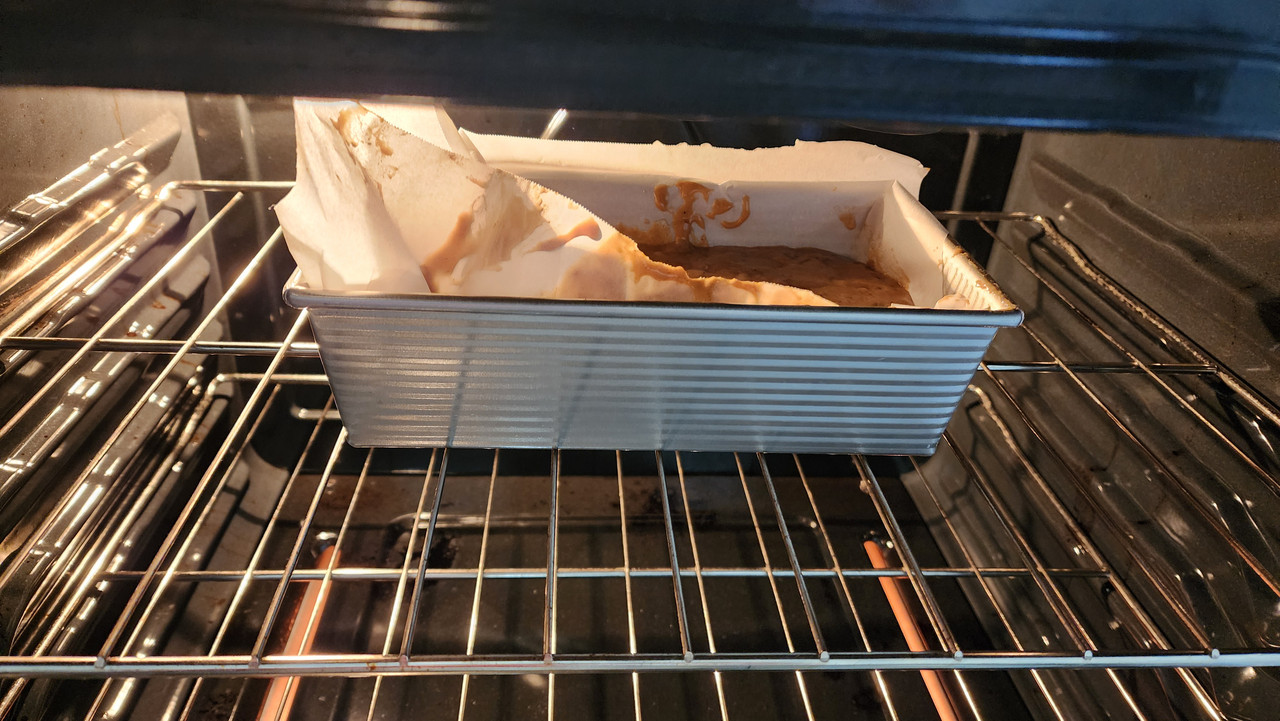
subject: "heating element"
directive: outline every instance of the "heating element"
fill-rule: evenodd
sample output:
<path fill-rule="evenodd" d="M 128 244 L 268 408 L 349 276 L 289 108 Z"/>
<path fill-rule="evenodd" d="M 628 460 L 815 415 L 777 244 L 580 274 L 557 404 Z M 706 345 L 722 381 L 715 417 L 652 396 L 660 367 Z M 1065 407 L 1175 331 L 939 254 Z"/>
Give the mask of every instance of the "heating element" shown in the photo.
<path fill-rule="evenodd" d="M 33 568 L 55 580 L 24 598 L 29 612 L 6 624 L 11 651 L 0 658 L 5 685 L 0 714 L 52 704 L 53 678 L 91 690 L 76 713 L 95 718 L 166 708 L 172 717 L 296 717 L 375 718 L 406 706 L 476 716 L 497 697 L 511 714 L 579 717 L 604 707 L 635 717 L 920 717 L 999 718 L 1073 714 L 1114 701 L 1137 718 L 1224 718 L 1225 689 L 1275 689 L 1264 667 L 1280 664 L 1268 630 L 1237 618 L 1232 605 L 1273 606 L 1280 589 L 1271 523 L 1276 520 L 1275 407 L 1106 277 L 1043 217 L 1014 214 L 940 213 L 941 218 L 980 226 L 996 244 L 990 268 L 1028 314 L 1025 327 L 1002 329 L 935 456 L 928 458 L 610 451 L 351 448 L 308 333 L 307 313 L 273 306 L 275 338 L 237 337 L 235 300 L 279 280 L 284 246 L 278 229 L 236 268 L 184 337 L 138 337 L 126 320 L 211 245 L 246 241 L 229 220 L 286 191 L 288 183 L 195 181 L 169 184 L 156 197 L 182 189 L 205 193 L 212 212 L 114 314 L 87 334 L 0 336 L 0 349 L 64 353 L 61 363 L 3 423 L 5 433 L 22 427 L 81 361 L 117 352 L 155 359 L 58 504 L 101 526 L 82 562 L 60 568 L 57 555 L 83 540 L 74 525 L 51 547 L 52 513 L 10 558 L 46 557 L 48 565 L 9 563 L 0 587 L 14 588 Z M 161 391 L 181 376 L 192 413 L 170 420 L 168 445 L 145 447 L 170 474 L 111 506 L 82 494 Z M 1152 529 L 1182 517 L 1186 533 L 1236 573 L 1230 598 L 1159 550 L 1117 509 L 1115 473 L 1159 489 Z M 132 553 L 131 539 L 165 493 L 178 500 L 145 554 Z M 182 452 L 204 438 L 218 441 L 203 455 Z M 909 650 L 911 624 L 925 647 Z M 1110 460 L 1082 462 L 1094 450 Z"/>

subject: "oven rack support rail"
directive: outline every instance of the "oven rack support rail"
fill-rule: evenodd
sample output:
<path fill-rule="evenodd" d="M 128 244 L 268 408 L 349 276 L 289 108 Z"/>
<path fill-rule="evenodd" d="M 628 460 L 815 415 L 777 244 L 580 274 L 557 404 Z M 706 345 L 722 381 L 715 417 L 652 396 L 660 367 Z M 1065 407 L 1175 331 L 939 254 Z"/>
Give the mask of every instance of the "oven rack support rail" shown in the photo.
<path fill-rule="evenodd" d="M 262 373 L 222 373 L 212 383 L 233 385 L 243 391 L 243 406 L 152 561 L 143 569 L 92 569 L 78 581 L 84 594 L 107 583 L 127 588 L 126 606 L 95 653 L 48 656 L 53 634 L 31 654 L 0 656 L 0 677 L 12 679 L 0 710 L 11 708 L 25 682 L 36 677 L 115 678 L 159 676 L 256 677 L 602 673 L 763 670 L 805 672 L 852 670 L 935 670 L 957 673 L 988 669 L 1072 669 L 1108 671 L 1118 688 L 1123 681 L 1110 670 L 1125 668 L 1174 668 L 1195 698 L 1212 707 L 1203 685 L 1188 668 L 1277 666 L 1280 652 L 1266 648 L 1218 648 L 1169 587 L 1162 589 L 1167 614 L 1181 622 L 1180 633 L 1199 642 L 1193 646 L 1175 644 L 1080 529 L 1081 561 L 1077 568 L 1047 568 L 975 460 L 950 432 L 940 450 L 960 463 L 1026 563 L 1017 567 L 922 567 L 916 562 L 895 510 L 866 458 L 850 456 L 849 487 L 866 493 L 902 563 L 888 570 L 844 567 L 821 521 L 820 500 L 808 492 L 817 535 L 825 545 L 826 568 L 798 564 L 792 537 L 769 470 L 790 461 L 808 490 L 801 458 L 736 456 L 745 496 L 748 483 L 768 489 L 769 506 L 750 508 L 764 563 L 742 568 L 705 567 L 699 562 L 696 524 L 663 494 L 661 517 L 671 563 L 664 567 L 569 567 L 558 564 L 560 452 L 555 450 L 546 475 L 552 500 L 547 518 L 545 567 L 503 568 L 491 567 L 431 568 L 428 554 L 411 551 L 430 547 L 439 525 L 450 521 L 439 505 L 449 476 L 449 449 L 436 449 L 421 484 L 408 552 L 399 568 L 329 566 L 305 569 L 301 559 L 323 492 L 341 458 L 354 453 L 363 458 L 346 519 L 368 477 L 372 457 L 383 451 L 350 448 L 339 430 L 330 448 L 314 447 L 323 426 L 341 422 L 331 400 L 321 409 L 292 407 L 293 415 L 316 424 L 302 458 L 319 453 L 327 458 L 288 558 L 280 568 L 258 567 L 261 545 L 246 568 L 227 571 L 191 570 L 183 564 L 190 542 L 270 411 L 286 402 L 284 388 L 326 385 L 323 374 L 291 372 L 287 362 L 316 357 L 316 345 L 299 340 L 308 320 L 305 311 L 297 313 L 279 342 L 208 341 L 201 337 L 237 294 L 253 284 L 283 235 L 276 229 L 186 339 L 129 339 L 117 322 L 171 271 L 212 241 L 215 229 L 253 193 L 284 191 L 289 183 L 191 181 L 164 185 L 157 198 L 182 187 L 231 197 L 114 316 L 89 337 L 0 336 L 0 348 L 75 350 L 61 373 L 88 354 L 115 351 L 155 354 L 165 364 L 142 400 L 189 354 L 268 357 Z M 1170 379 L 1211 376 L 1260 417 L 1280 426 L 1276 407 L 1098 271 L 1046 218 L 1021 214 L 947 212 L 940 217 L 981 224 L 996 242 L 1005 242 L 990 226 L 997 222 L 1032 224 L 1077 263 L 1082 278 L 1156 331 L 1191 362 L 1147 362 L 1129 350 L 1029 263 L 1020 263 L 1127 360 L 1069 363 L 1032 327 L 1017 329 L 1049 359 L 988 359 L 970 390 L 991 409 L 991 389 L 1014 410 L 1006 422 L 1035 426 L 1004 379 L 1020 374 L 1054 374 L 1073 384 L 1158 465 L 1159 459 L 1081 379 L 1094 375 L 1142 375 L 1155 384 L 1191 423 L 1208 431 L 1272 490 L 1280 487 L 1269 464 L 1179 393 Z M 478 599 L 485 579 L 524 579 L 544 583 L 542 653 L 438 655 L 414 653 L 412 643 L 427 580 L 474 579 Z M 634 646 L 634 608 L 626 608 L 633 632 L 630 653 L 574 653 L 557 651 L 557 637 L 566 633 L 555 609 L 559 582 L 576 578 L 646 579 L 672 579 L 679 651 L 640 654 Z M 398 590 L 381 653 L 278 654 L 267 651 L 292 584 L 319 583 L 326 587 L 355 580 L 394 582 Z M 960 647 L 930 583 L 948 579 L 1024 578 L 1032 581 L 1074 642 L 1072 650 L 1037 650 L 1017 642 L 1009 649 L 977 650 Z M 859 650 L 830 648 L 808 598 L 809 581 L 902 578 L 919 606 L 938 648 L 917 653 L 878 651 L 866 644 Z M 174 583 L 225 582 L 239 587 L 213 646 L 206 655 L 170 656 L 139 653 L 140 632 Z M 787 638 L 787 650 L 746 653 L 716 651 L 702 584 L 719 577 L 768 579 Z M 1146 634 L 1145 647 L 1099 648 L 1060 588 L 1069 579 L 1104 580 Z M 275 584 L 265 618 L 249 653 L 223 653 L 219 646 L 250 583 Z M 1279 573 L 1215 522 L 1214 526 L 1260 582 L 1280 596 Z M 1070 525 L 1072 515 L 1025 455 L 1019 454 L 1025 473 L 1039 482 L 1031 488 Z M 670 478 L 658 457 L 653 470 L 661 487 L 686 500 L 686 476 L 677 453 L 678 474 Z M 805 623 L 797 625 L 785 615 L 779 589 L 790 584 L 798 593 Z M 138 401 L 88 466 L 93 467 L 143 405 Z M 49 388 L 48 384 L 2 425 L 9 431 Z M 770 557 L 764 539 L 779 534 L 785 555 Z M 841 595 L 862 632 L 855 600 L 846 587 Z M 468 520 L 488 537 L 493 518 Z M 693 555 L 677 553 L 677 536 L 687 540 Z M 619 516 L 624 548 L 628 534 L 625 507 Z M 301 460 L 281 497 L 301 479 Z M 339 546 L 347 529 L 346 520 L 336 536 Z M 755 460 L 759 474 L 743 470 Z M 944 520 L 948 511 L 934 499 Z M 619 459 L 619 492 L 624 473 Z"/>

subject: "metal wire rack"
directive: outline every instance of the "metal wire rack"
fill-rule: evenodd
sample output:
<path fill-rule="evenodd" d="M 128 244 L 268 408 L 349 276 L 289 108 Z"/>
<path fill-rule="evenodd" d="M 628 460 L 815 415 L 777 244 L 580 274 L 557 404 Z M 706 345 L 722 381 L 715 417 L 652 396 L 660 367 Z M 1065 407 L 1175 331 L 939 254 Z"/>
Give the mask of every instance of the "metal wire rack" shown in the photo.
<path fill-rule="evenodd" d="M 465 709 L 473 676 L 536 674 L 546 677 L 547 707 L 554 710 L 557 674 L 628 674 L 638 719 L 647 674 L 700 672 L 712 681 L 721 716 L 729 718 L 724 679 L 735 671 L 793 673 L 805 716 L 815 717 L 806 686 L 819 672 L 870 671 L 878 694 L 897 718 L 887 677 L 898 671 L 937 672 L 975 716 L 983 714 L 966 681 L 981 670 L 1025 670 L 1052 706 L 1045 674 L 1067 669 L 1098 671 L 1140 718 L 1124 668 L 1167 669 L 1209 716 L 1220 715 L 1199 668 L 1276 666 L 1280 653 L 1262 643 L 1225 646 L 1136 540 L 1114 532 L 1103 545 L 1079 519 L 1094 479 L 1041 419 L 1026 384 L 1048 377 L 1107 421 L 1110 432 L 1226 545 L 1264 595 L 1280 595 L 1280 570 L 1264 548 L 1239 533 L 1126 407 L 1111 405 L 1113 379 L 1141 378 L 1146 397 L 1230 461 L 1221 468 L 1266 496 L 1280 489 L 1272 460 L 1248 428 L 1280 425 L 1274 406 L 1092 266 L 1045 218 L 1016 214 L 940 213 L 985 228 L 1000 249 L 1010 243 L 995 223 L 1025 226 L 1073 270 L 1066 281 L 1024 249 L 1003 256 L 1053 309 L 1000 336 L 958 415 L 1003 444 L 1004 471 L 996 471 L 975 431 L 949 430 L 936 458 L 900 460 L 732 454 L 463 451 L 441 448 L 408 463 L 390 463 L 391 450 L 351 448 L 318 369 L 302 311 L 277 341 L 233 341 L 207 337 L 233 298 L 252 286 L 283 238 L 277 228 L 184 339 L 128 337 L 120 324 L 162 279 L 212 241 L 222 222 L 254 193 L 279 192 L 288 183 L 182 182 L 164 187 L 232 195 L 115 314 L 88 337 L 0 336 L 0 349 L 72 351 L 55 380 L 86 355 L 113 352 L 155 354 L 164 364 L 87 465 L 98 465 L 175 367 L 194 356 L 266 360 L 264 369 L 221 373 L 197 392 L 207 397 L 230 389 L 240 405 L 218 447 L 199 470 L 153 557 L 141 567 L 115 564 L 110 553 L 68 575 L 76 592 L 59 617 L 38 619 L 41 638 L 24 654 L 0 656 L 0 677 L 11 679 L 2 707 L 9 710 L 34 678 L 103 679 L 99 701 L 105 703 L 114 680 L 144 677 L 257 678 L 373 677 L 369 714 L 390 677 L 438 675 L 460 678 L 459 709 Z M 309 428 L 244 560 L 230 568 L 207 565 L 192 549 L 282 413 Z M 167 651 L 150 629 L 183 592 L 215 586 L 226 600 L 209 641 L 195 652 Z M 77 622 L 82 600 L 109 595 L 123 599 L 103 634 L 82 654 L 53 653 L 60 630 Z M 1061 316 L 1087 331 L 1107 357 L 1078 359 L 1061 350 L 1053 323 Z M 1019 603 L 1038 608 L 1055 628 L 1056 638 L 1028 637 L 1007 589 L 1017 587 Z M 1030 507 L 1074 541 L 1069 556 L 1047 555 Z M 749 611 L 755 632 L 729 631 L 720 618 L 741 616 L 748 586 L 768 602 Z M 489 599 L 521 597 L 519 633 L 491 614 Z M 5 434 L 36 408 L 52 379 L 2 425 Z M 992 519 L 991 534 L 979 538 L 963 529 L 966 513 Z M 345 615 L 361 616 L 362 633 L 344 635 L 325 631 Z M 143 512 L 145 493 L 116 524 L 116 541 Z M 937 477 L 957 476 L 973 512 L 957 512 L 956 492 Z M 1228 423 L 1223 397 L 1248 414 L 1253 426 Z M 900 630 L 906 619 L 916 620 L 920 644 L 913 651 Z M 1187 390 L 1208 385 L 1218 389 L 1218 402 Z M 1101 623 L 1082 596 L 1106 606 Z M 1126 333 L 1154 339 L 1155 353 Z M 994 545 L 1008 563 L 987 563 Z M 1081 301 L 1080 286 L 1102 302 Z"/>

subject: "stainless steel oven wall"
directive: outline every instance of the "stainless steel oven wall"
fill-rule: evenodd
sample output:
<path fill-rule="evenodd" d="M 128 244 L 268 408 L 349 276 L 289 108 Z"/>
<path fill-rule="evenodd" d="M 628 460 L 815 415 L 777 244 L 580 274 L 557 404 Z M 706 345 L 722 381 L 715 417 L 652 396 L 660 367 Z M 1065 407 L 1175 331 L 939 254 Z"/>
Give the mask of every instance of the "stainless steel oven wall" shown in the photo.
<path fill-rule="evenodd" d="M 1008 210 L 1044 215 L 1051 224 L 1001 222 L 988 268 L 1027 314 L 1027 328 L 1039 336 L 1010 333 L 997 338 L 992 355 L 1043 356 L 1037 337 L 1062 350 L 1065 363 L 1133 362 L 1166 369 L 1146 376 L 980 375 L 949 430 L 952 441 L 969 455 L 1049 562 L 1081 553 L 1082 546 L 1069 525 L 1013 488 L 1037 486 L 1052 490 L 1116 571 L 1150 609 L 1182 606 L 1186 618 L 1155 617 L 1176 644 L 1195 643 L 1184 621 L 1219 646 L 1277 643 L 1273 592 L 1259 585 L 1245 566 L 1232 560 L 1242 550 L 1267 569 L 1277 567 L 1280 514 L 1274 483 L 1280 427 L 1273 412 L 1239 403 L 1233 389 L 1207 374 L 1172 372 L 1177 363 L 1230 366 L 1259 396 L 1280 397 L 1277 308 L 1280 304 L 1280 174 L 1280 143 L 1033 133 L 1026 135 L 1007 201 Z M 963 539 L 991 537 L 1001 525 L 961 500 L 973 491 L 973 473 L 941 452 L 903 479 L 919 504 L 939 493 Z M 1207 685 L 1232 718 L 1264 718 L 1280 691 L 1280 679 L 1264 669 L 1209 671 Z M 1074 597 L 1073 604 L 1090 625 L 1124 633 L 1137 623 Z M 1105 683 L 1080 697 L 1080 686 L 1066 686 L 1061 707 L 1089 717 L 1109 691 Z M 968 549 L 941 543 L 950 561 L 999 564 L 1009 559 L 984 543 Z M 1054 624 L 1031 614 L 1013 614 L 1014 624 L 1033 639 Z M 1223 430 L 1218 438 L 1188 421 L 1196 415 Z M 1188 697 L 1168 710 L 1189 713 L 1198 706 Z M 1224 453 L 1223 437 L 1250 456 Z M 1137 696 L 1163 693 L 1137 683 Z M 1039 681 L 1057 688 L 1052 672 Z"/>
<path fill-rule="evenodd" d="M 1047 215 L 1109 274 L 1271 398 L 1280 398 L 1280 165 L 1280 142 L 1216 139 L 1029 133 L 1025 137 L 1006 203 L 1006 209 Z"/>
<path fill-rule="evenodd" d="M 93 154 L 120 141 L 163 115 L 172 115 L 178 122 L 182 131 L 167 170 L 156 178 L 159 182 L 199 177 L 195 143 L 184 93 L 172 92 L 21 86 L 0 86 L 0 136 L 5 142 L 4 162 L 0 164 L 0 207 L 9 208 L 28 195 L 48 186 L 82 164 Z"/>
<path fill-rule="evenodd" d="M 155 189 L 170 181 L 201 179 L 195 132 L 184 93 L 142 90 L 24 86 L 0 86 L 0 137 L 5 141 L 5 160 L 0 165 L 0 208 L 8 209 L 31 194 L 40 192 L 86 162 L 93 154 L 118 143 L 163 118 L 175 123 L 179 135 L 166 164 L 157 166 L 147 180 Z M 186 198 L 193 203 L 188 222 L 196 228 L 204 224 L 209 216 L 205 193 L 188 193 Z M 219 258 L 210 250 L 200 251 L 211 266 L 211 296 L 216 297 L 222 286 Z"/>

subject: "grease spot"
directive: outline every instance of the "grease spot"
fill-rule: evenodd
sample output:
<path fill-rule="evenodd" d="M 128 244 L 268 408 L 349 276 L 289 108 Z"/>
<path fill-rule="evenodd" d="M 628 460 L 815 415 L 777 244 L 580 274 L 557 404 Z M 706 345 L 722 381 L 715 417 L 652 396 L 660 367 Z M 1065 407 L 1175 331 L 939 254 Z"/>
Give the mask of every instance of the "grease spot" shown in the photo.
<path fill-rule="evenodd" d="M 723 228 L 728 229 L 733 229 L 742 225 L 750 216 L 750 199 L 749 195 L 744 195 L 742 199 L 742 210 L 738 218 L 733 221 L 725 220 L 720 223 Z"/>
<path fill-rule="evenodd" d="M 332 121 L 335 128 L 343 139 L 353 148 L 359 146 L 359 140 L 353 136 L 351 125 L 354 121 L 357 111 L 355 108 L 343 108 L 338 114 L 336 119 Z"/>
<path fill-rule="evenodd" d="M 711 209 L 707 212 L 706 217 L 713 219 L 720 215 L 733 209 L 734 204 L 726 198 L 717 198 L 713 203 Z"/>
<path fill-rule="evenodd" d="M 430 285 L 432 272 L 445 273 L 451 273 L 458 263 L 468 252 L 466 240 L 474 219 L 474 214 L 468 210 L 459 215 L 454 227 L 439 248 L 421 266 L 421 272 Z"/>
<path fill-rule="evenodd" d="M 600 227 L 594 219 L 589 218 L 584 220 L 564 234 L 543 241 L 531 249 L 530 252 L 540 252 L 556 250 L 562 247 L 571 240 L 578 237 L 588 237 L 597 241 L 601 239 L 602 232 Z"/>

